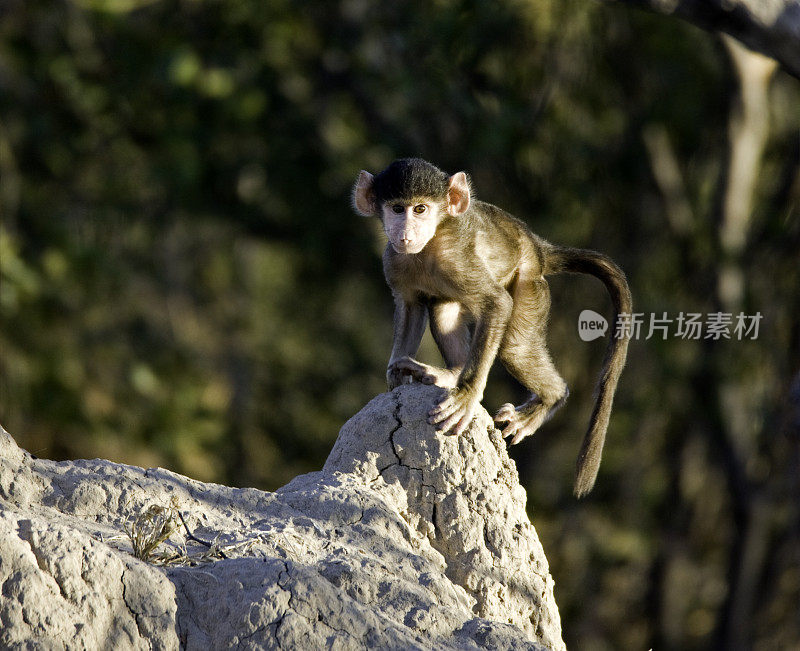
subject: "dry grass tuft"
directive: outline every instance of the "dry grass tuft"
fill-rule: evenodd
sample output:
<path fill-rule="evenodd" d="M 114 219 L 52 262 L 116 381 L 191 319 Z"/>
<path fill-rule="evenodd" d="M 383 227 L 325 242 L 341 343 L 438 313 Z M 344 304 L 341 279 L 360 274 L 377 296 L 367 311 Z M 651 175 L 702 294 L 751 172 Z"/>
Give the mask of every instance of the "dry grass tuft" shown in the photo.
<path fill-rule="evenodd" d="M 173 497 L 167 506 L 152 504 L 143 511 L 130 517 L 123 526 L 123 530 L 130 541 L 133 553 L 136 558 L 153 564 L 166 566 L 185 565 L 191 566 L 228 558 L 235 552 L 241 555 L 249 552 L 256 539 L 250 539 L 221 545 L 217 539 L 212 542 L 204 541 L 193 534 L 178 507 L 177 498 Z M 178 531 L 181 525 L 185 528 L 184 541 L 176 542 L 171 539 L 172 535 Z M 190 552 L 185 545 L 188 540 L 201 546 L 200 550 Z"/>
<path fill-rule="evenodd" d="M 131 517 L 122 528 L 131 542 L 134 557 L 148 562 L 152 561 L 158 546 L 168 540 L 178 527 L 178 518 L 177 499 L 173 498 L 167 507 L 156 504 L 149 506 L 146 510 Z"/>

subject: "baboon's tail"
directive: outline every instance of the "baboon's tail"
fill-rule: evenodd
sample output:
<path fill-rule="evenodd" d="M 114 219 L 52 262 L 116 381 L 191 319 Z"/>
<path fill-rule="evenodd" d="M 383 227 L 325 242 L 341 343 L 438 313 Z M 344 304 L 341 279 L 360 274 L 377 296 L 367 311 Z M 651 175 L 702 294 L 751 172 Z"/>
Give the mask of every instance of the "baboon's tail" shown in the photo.
<path fill-rule="evenodd" d="M 626 327 L 621 333 L 617 333 L 620 314 L 632 314 L 632 299 L 624 272 L 608 257 L 595 251 L 566 247 L 552 246 L 547 255 L 544 270 L 545 275 L 560 272 L 582 273 L 595 276 L 604 283 L 613 303 L 614 315 L 610 329 L 610 336 L 597 389 L 596 402 L 591 416 L 589 428 L 585 436 L 577 461 L 574 493 L 578 498 L 586 495 L 593 487 L 599 470 L 604 442 L 617 383 L 625 363 L 630 333 Z"/>

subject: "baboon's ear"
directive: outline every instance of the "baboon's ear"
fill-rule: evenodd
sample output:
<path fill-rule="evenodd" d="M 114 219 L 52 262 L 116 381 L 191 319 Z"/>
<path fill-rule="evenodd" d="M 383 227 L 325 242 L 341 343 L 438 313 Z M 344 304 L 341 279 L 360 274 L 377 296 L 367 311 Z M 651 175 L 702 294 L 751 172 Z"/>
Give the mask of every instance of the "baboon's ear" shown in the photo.
<path fill-rule="evenodd" d="M 460 215 L 464 213 L 468 210 L 470 203 L 470 190 L 468 178 L 464 172 L 459 172 L 450 177 L 447 198 L 447 209 L 448 213 L 454 216 Z"/>
<path fill-rule="evenodd" d="M 374 176 L 365 170 L 362 170 L 353 188 L 352 200 L 355 211 L 363 216 L 371 216 L 376 215 L 378 211 L 373 190 Z"/>

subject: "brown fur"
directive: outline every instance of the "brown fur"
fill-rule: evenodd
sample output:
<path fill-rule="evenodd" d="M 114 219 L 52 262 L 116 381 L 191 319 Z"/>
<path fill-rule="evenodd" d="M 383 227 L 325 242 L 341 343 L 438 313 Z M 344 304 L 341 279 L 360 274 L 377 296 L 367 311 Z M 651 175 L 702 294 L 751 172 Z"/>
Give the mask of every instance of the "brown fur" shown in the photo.
<path fill-rule="evenodd" d="M 545 342 L 550 299 L 546 275 L 563 272 L 587 273 L 598 277 L 610 292 L 615 313 L 593 413 L 578 459 L 574 492 L 579 498 L 590 491 L 596 479 L 617 382 L 625 362 L 629 337 L 615 338 L 617 315 L 632 312 L 631 295 L 623 272 L 612 260 L 597 252 L 552 245 L 531 232 L 524 223 L 495 206 L 472 199 L 468 177 L 462 173 L 450 176 L 421 159 L 402 159 L 374 177 L 363 171 L 354 188 L 354 205 L 360 213 L 380 216 L 389 239 L 383 258 L 385 276 L 395 299 L 394 343 L 386 378 L 391 389 L 408 377 L 452 389 L 429 413 L 429 421 L 440 429 L 458 434 L 467 427 L 482 397 L 492 363 L 497 355 L 508 369 L 532 394 L 521 406 L 503 405 L 494 418 L 514 445 L 537 430 L 565 401 L 569 390 L 552 363 Z M 444 370 L 414 360 L 429 318 L 433 335 L 447 366 Z M 435 196 L 421 196 L 419 187 L 437 188 Z"/>

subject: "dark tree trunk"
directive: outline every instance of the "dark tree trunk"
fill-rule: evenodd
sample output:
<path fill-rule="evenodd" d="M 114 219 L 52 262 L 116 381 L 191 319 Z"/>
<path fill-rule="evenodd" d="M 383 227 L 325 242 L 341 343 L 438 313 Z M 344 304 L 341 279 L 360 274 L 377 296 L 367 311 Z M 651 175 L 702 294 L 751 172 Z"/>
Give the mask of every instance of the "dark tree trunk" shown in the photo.
<path fill-rule="evenodd" d="M 751 49 L 777 60 L 786 71 L 800 79 L 800 0 L 776 0 L 768 3 L 763 0 L 616 0 L 621 2 L 664 14 L 677 16 L 706 30 L 726 33 L 740 41 Z"/>

